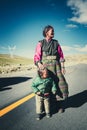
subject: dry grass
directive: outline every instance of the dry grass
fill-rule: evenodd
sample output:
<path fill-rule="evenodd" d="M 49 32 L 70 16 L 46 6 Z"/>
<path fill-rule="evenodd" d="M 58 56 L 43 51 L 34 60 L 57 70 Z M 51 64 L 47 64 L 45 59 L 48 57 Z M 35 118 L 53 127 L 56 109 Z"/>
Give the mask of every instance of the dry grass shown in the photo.
<path fill-rule="evenodd" d="M 0 54 L 0 66 L 5 66 L 9 65 L 7 66 L 12 65 L 18 65 L 16 64 L 24 65 L 28 65 L 33 63 L 33 59 L 29 59 L 24 57 L 14 55 L 13 59 L 12 57 L 11 59 L 10 55 L 6 54 Z"/>
<path fill-rule="evenodd" d="M 33 63 L 33 59 L 30 59 L 18 56 L 14 56 L 13 58 L 9 57 L 11 56 L 7 54 L 0 54 L 0 74 L 4 74 L 9 73 L 20 71 L 24 71 L 32 69 L 33 65 L 32 67 Z"/>

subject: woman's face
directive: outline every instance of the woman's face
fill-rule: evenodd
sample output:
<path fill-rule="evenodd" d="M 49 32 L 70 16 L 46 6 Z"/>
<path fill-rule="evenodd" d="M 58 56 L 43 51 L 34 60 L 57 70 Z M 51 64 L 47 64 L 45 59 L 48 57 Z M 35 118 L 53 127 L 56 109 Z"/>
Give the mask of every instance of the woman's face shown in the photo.
<path fill-rule="evenodd" d="M 50 29 L 46 34 L 47 37 L 52 38 L 54 37 L 54 30 L 52 29 Z"/>

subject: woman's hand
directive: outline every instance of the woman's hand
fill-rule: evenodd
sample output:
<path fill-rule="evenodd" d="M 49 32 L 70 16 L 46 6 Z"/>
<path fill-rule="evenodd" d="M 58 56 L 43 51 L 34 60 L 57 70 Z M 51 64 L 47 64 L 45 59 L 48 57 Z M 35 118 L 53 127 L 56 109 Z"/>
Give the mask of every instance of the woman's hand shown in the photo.
<path fill-rule="evenodd" d="M 61 71 L 63 75 L 66 73 L 65 67 L 64 66 L 64 62 L 61 62 Z"/>
<path fill-rule="evenodd" d="M 38 68 L 42 70 L 44 69 L 43 63 L 42 65 L 39 61 L 38 63 Z"/>
<path fill-rule="evenodd" d="M 62 74 L 65 75 L 66 72 L 65 67 L 61 67 Z"/>

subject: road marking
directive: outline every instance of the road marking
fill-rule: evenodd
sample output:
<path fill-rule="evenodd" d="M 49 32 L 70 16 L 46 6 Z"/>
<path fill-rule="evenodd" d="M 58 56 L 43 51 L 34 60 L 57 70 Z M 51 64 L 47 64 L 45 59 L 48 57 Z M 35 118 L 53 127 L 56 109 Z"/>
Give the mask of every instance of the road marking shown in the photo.
<path fill-rule="evenodd" d="M 25 102 L 35 96 L 35 94 L 33 93 L 23 98 L 12 104 L 6 107 L 1 110 L 0 111 L 0 117 L 1 117 L 12 110 Z"/>

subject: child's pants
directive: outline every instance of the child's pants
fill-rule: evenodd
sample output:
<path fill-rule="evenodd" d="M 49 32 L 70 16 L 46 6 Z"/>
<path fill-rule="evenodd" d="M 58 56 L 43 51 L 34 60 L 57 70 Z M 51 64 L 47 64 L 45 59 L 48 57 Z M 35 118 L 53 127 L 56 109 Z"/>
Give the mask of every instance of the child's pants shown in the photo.
<path fill-rule="evenodd" d="M 50 113 L 50 96 L 49 95 L 47 96 L 40 96 L 36 95 L 36 112 L 37 114 L 41 114 L 43 110 L 44 107 L 45 109 L 46 114 Z"/>

